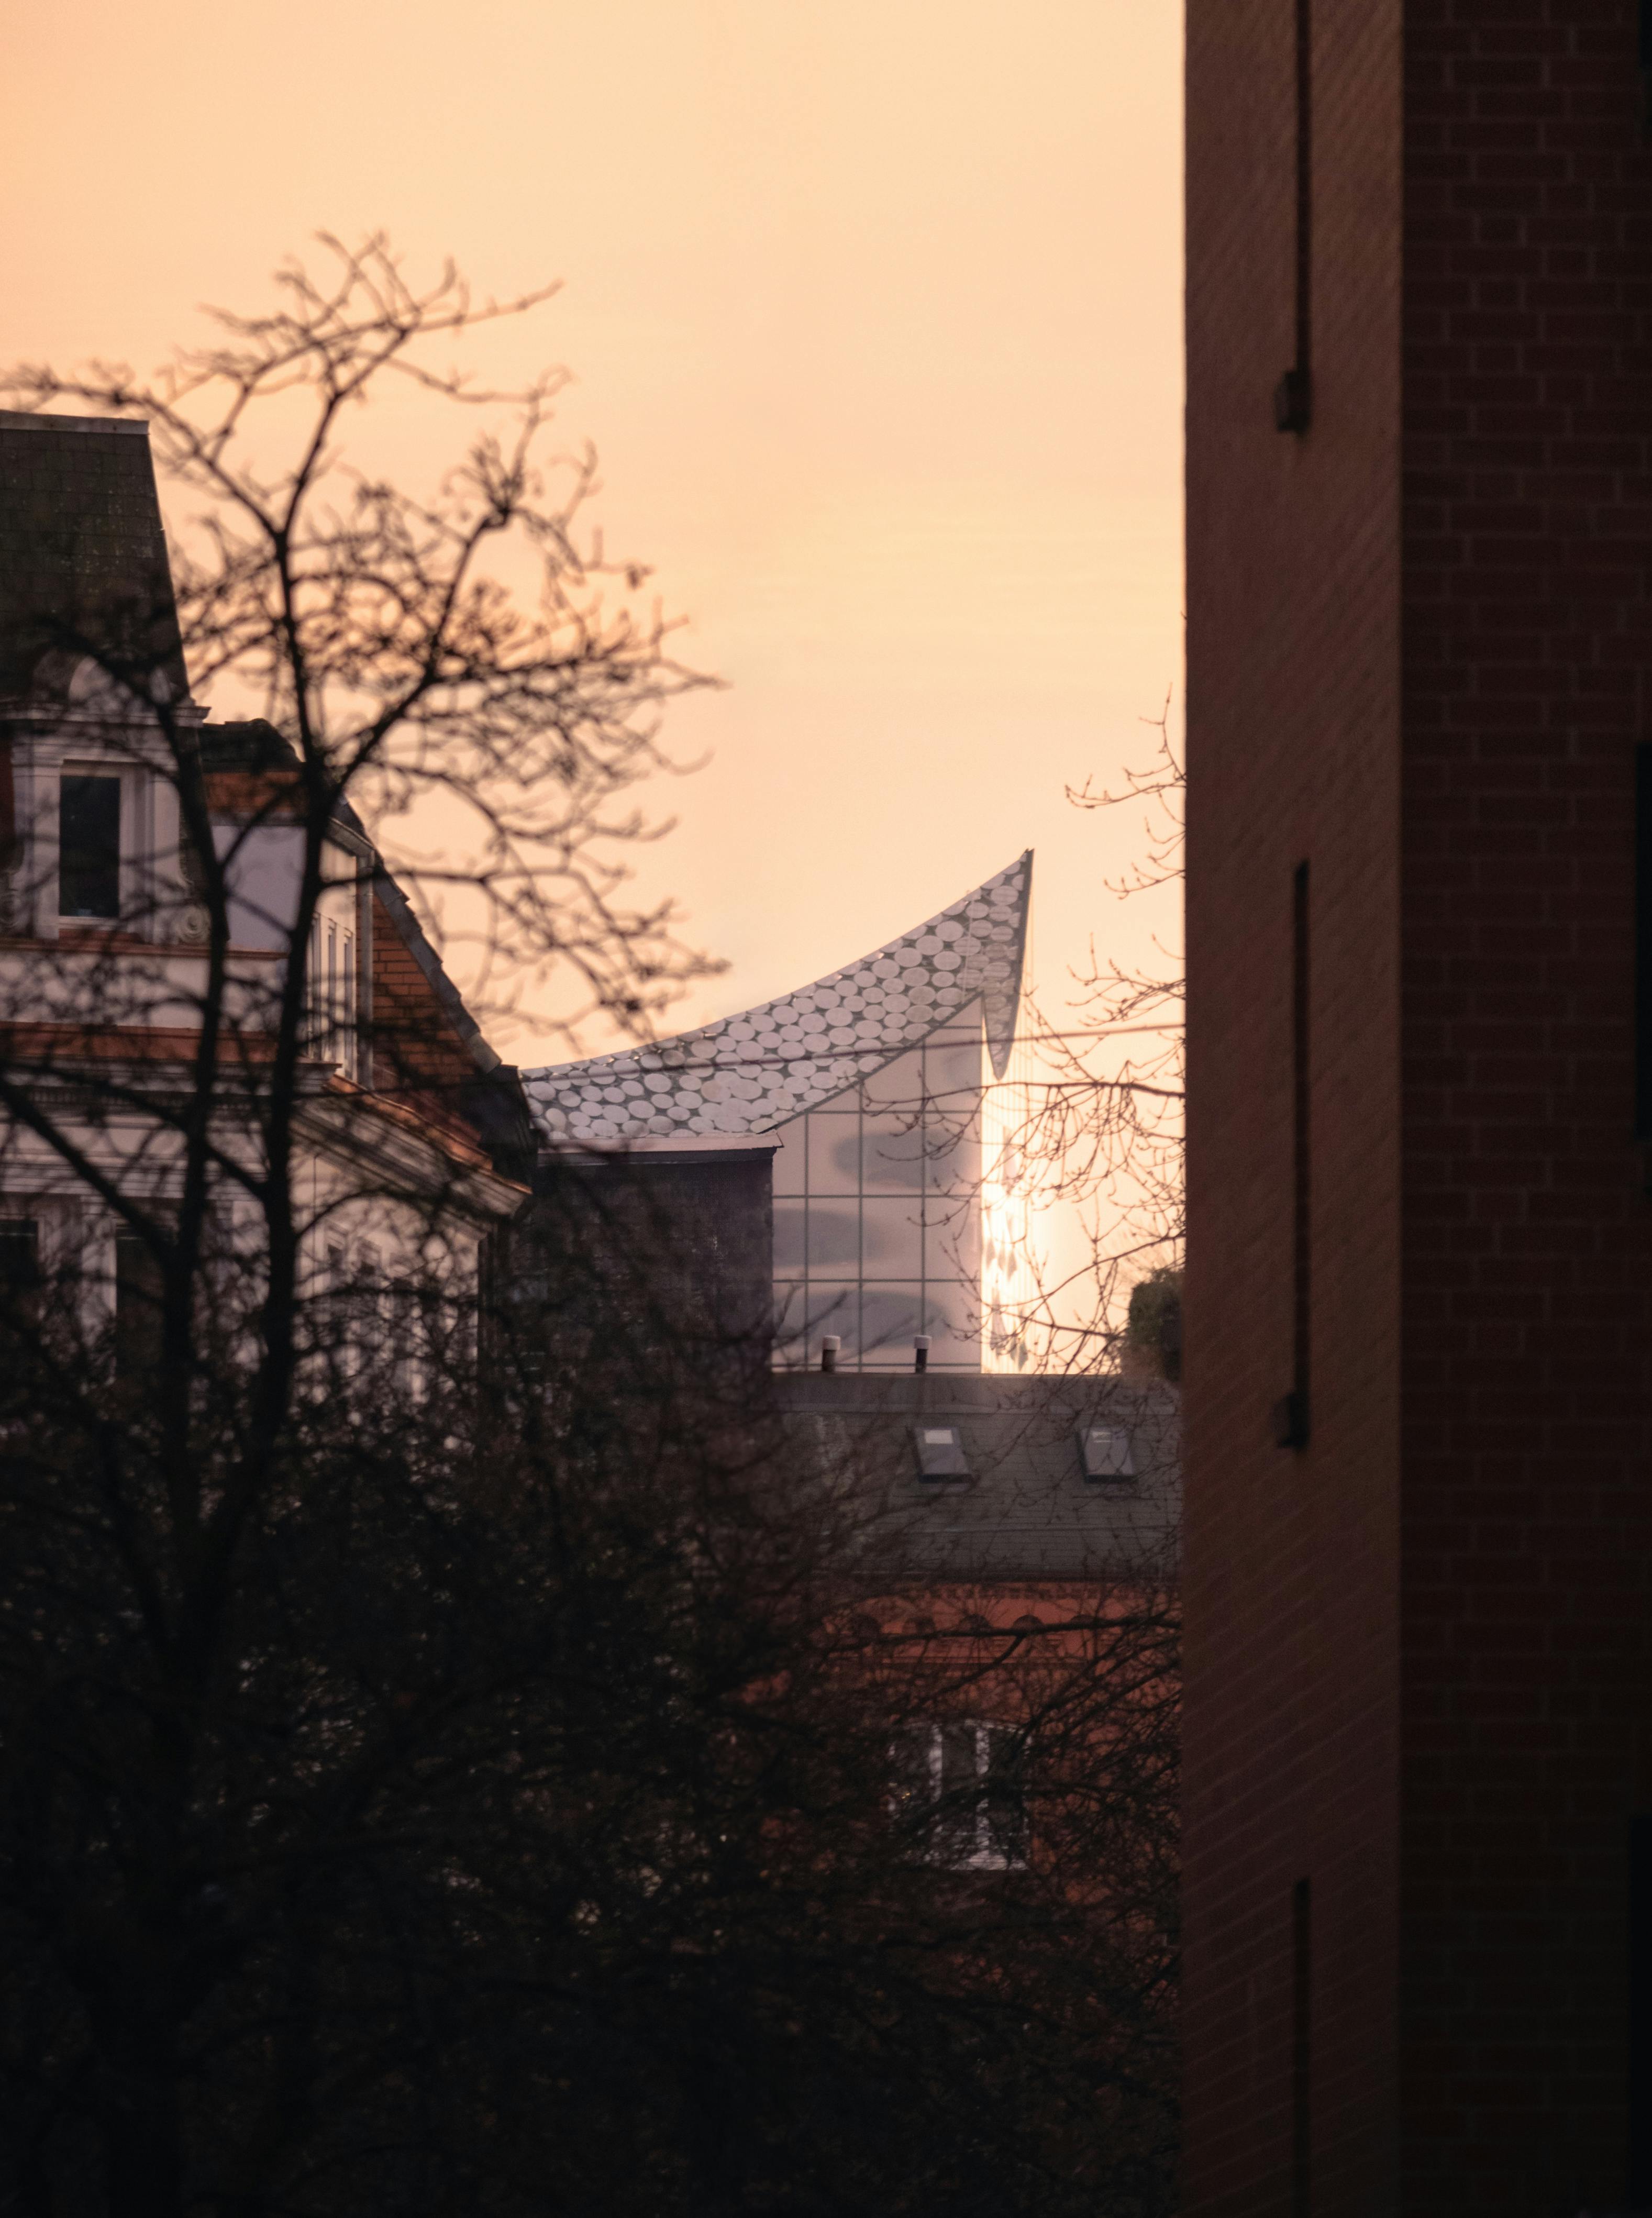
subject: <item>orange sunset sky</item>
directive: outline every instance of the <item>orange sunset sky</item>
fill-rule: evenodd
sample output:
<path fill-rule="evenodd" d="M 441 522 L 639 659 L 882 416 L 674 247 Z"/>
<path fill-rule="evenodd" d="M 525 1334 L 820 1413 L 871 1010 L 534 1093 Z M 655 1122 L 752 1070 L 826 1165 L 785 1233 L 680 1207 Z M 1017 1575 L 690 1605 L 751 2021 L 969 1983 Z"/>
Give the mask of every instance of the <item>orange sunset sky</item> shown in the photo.
<path fill-rule="evenodd" d="M 1179 8 L 1160 0 L 288 0 L 279 9 L 223 0 L 59 0 L 11 13 L 1 99 L 10 189 L 0 258 L 5 356 L 70 363 L 96 351 L 152 369 L 173 341 L 200 337 L 196 303 L 262 307 L 272 267 L 323 226 L 351 237 L 383 226 L 421 276 L 451 253 L 485 293 L 564 281 L 558 300 L 499 341 L 490 369 L 570 366 L 561 427 L 600 449 L 609 543 L 652 563 L 668 604 L 690 616 L 683 652 L 729 685 L 680 709 L 671 736 L 710 766 L 661 796 L 680 828 L 646 860 L 646 883 L 681 897 L 689 936 L 730 962 L 680 1013 L 686 1024 L 768 997 L 865 952 L 1035 846 L 1038 975 L 1052 1017 L 1086 941 L 1133 951 L 1154 921 L 1104 891 L 1137 827 L 1073 812 L 1063 785 L 1116 773 L 1181 672 Z"/>

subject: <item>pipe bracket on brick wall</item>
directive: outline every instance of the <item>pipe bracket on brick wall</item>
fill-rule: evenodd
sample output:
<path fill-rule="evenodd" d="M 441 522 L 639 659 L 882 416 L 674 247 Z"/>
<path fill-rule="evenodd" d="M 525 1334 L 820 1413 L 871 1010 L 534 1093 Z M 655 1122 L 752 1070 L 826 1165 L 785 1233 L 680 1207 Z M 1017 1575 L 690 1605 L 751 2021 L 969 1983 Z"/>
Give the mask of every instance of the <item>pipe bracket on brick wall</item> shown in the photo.
<path fill-rule="evenodd" d="M 1281 432 L 1303 433 L 1309 426 L 1311 416 L 1311 382 L 1308 370 L 1293 367 L 1283 375 L 1275 390 L 1274 406 L 1276 428 Z"/>
<path fill-rule="evenodd" d="M 1281 1449 L 1300 1450 L 1307 1447 L 1309 1440 L 1309 1407 L 1306 1394 L 1294 1390 L 1283 1396 L 1274 1405 L 1271 1414 L 1272 1430 L 1275 1445 Z"/>

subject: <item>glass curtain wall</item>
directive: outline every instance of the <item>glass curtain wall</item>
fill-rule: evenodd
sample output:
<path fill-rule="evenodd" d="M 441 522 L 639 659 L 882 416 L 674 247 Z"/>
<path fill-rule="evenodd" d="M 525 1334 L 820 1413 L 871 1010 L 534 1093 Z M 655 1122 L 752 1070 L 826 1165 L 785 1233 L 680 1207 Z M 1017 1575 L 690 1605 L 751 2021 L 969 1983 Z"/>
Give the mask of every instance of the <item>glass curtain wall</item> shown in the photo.
<path fill-rule="evenodd" d="M 835 1333 L 841 1340 L 840 1366 L 847 1370 L 911 1370 L 918 1334 L 931 1336 L 931 1368 L 976 1371 L 981 1367 L 981 1099 L 985 1054 L 977 1001 L 872 1077 L 777 1131 L 781 1147 L 774 1163 L 775 1275 L 781 1336 L 776 1360 L 789 1367 L 818 1367 L 823 1335 Z"/>

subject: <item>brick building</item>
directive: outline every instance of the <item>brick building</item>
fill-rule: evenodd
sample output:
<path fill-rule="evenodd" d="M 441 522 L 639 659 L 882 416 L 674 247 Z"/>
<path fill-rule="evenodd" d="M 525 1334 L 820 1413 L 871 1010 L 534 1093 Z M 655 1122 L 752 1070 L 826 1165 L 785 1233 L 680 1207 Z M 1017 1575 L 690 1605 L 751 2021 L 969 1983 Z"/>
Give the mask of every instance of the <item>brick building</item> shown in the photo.
<path fill-rule="evenodd" d="M 869 1559 L 890 1575 L 887 1590 L 870 1578 L 870 1608 L 914 1682 L 935 1683 L 937 1710 L 923 1725 L 904 1787 L 939 1802 L 980 1794 L 964 1862 L 988 1868 L 1005 1864 L 1004 1843 L 992 1839 L 993 1763 L 1026 1716 L 1029 1687 L 1051 1670 L 1068 1672 L 1065 1692 L 1095 1717 L 1100 1706 L 1080 1693 L 1089 1624 L 1135 1610 L 1169 1626 L 1180 1511 L 1179 1390 L 1159 1377 L 789 1371 L 774 1378 L 784 1447 L 807 1465 L 839 1473 L 875 1510 L 865 1530 Z M 1135 1718 L 1138 1731 L 1165 1730 L 1175 1689 L 1166 1676 Z M 1129 1640 L 1108 1651 L 1108 1668 L 1122 1686 L 1134 1673 Z"/>
<path fill-rule="evenodd" d="M 1652 486 L 1652 150 L 1646 123 L 1646 29 L 1630 0 L 1189 0 L 1187 53 L 1190 1168 L 1187 1306 L 1187 2212 L 1576 2214 L 1652 2207 L 1652 2010 L 1645 1819 L 1652 1794 L 1652 1230 L 1645 772 Z"/>

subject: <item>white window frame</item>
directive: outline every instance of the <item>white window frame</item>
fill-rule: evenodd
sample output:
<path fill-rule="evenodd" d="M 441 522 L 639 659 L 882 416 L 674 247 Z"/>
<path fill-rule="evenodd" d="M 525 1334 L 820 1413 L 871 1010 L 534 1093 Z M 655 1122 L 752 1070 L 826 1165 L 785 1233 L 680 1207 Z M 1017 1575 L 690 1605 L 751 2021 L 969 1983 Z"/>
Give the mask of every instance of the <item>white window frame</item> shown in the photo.
<path fill-rule="evenodd" d="M 306 1027 L 312 1053 L 353 1082 L 362 1082 L 361 980 L 364 946 L 361 883 L 352 857 L 349 876 L 326 881 L 312 923 L 306 964 Z M 348 901 L 337 898 L 347 892 Z"/>
<path fill-rule="evenodd" d="M 152 873 L 159 865 L 155 833 L 155 772 L 149 765 L 133 762 L 128 755 L 112 757 L 71 747 L 66 747 L 48 778 L 37 781 L 36 796 L 48 821 L 42 828 L 49 843 L 49 869 L 43 873 L 49 909 L 59 937 L 65 930 L 114 932 L 146 939 L 154 938 L 155 907 L 161 895 L 158 884 L 145 889 L 140 883 L 141 866 L 146 859 Z M 59 836 L 62 780 L 70 776 L 113 778 L 120 784 L 118 914 L 110 919 L 65 916 L 60 908 L 62 860 Z M 140 897 L 147 893 L 147 908 L 139 910 Z"/>
<path fill-rule="evenodd" d="M 1092 1484 L 1126 1483 L 1136 1478 L 1133 1433 L 1128 1426 L 1119 1422 L 1099 1422 L 1083 1424 L 1078 1434 L 1084 1478 Z"/>
<path fill-rule="evenodd" d="M 988 1801 L 994 1738 L 1013 1739 L 1014 1729 L 994 1720 L 969 1718 L 930 1719 L 908 1728 L 905 1745 L 891 1750 L 898 1775 L 907 1781 L 906 1794 L 896 1794 L 897 1807 L 909 1806 L 919 1776 L 926 1777 L 934 1835 L 928 1852 L 931 1862 L 954 1870 L 1007 1870 L 1025 1868 L 1025 1849 L 1006 1849 Z M 952 1797 L 944 1778 L 945 1734 L 972 1732 L 974 1744 L 974 1775 L 978 1791 L 973 1811 L 963 1809 Z"/>

